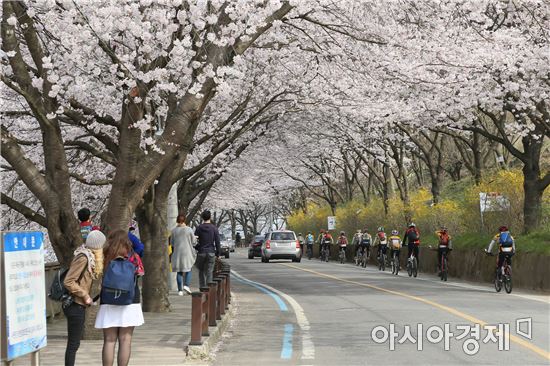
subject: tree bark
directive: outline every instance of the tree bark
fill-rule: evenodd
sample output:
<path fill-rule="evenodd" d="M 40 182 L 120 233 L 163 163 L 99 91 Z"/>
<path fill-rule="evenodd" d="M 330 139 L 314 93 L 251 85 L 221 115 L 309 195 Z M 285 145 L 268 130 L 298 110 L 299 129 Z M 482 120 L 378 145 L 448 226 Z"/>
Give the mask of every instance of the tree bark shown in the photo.
<path fill-rule="evenodd" d="M 142 296 L 143 310 L 147 312 L 170 312 L 170 303 L 168 298 L 169 290 L 167 281 L 169 273 L 168 248 L 167 209 L 169 189 L 157 185 L 150 188 L 144 198 L 143 203 L 140 208 L 136 212 L 140 229 L 141 239 L 145 246 L 145 249 L 143 261 L 145 269 L 145 276 L 143 277 Z"/>

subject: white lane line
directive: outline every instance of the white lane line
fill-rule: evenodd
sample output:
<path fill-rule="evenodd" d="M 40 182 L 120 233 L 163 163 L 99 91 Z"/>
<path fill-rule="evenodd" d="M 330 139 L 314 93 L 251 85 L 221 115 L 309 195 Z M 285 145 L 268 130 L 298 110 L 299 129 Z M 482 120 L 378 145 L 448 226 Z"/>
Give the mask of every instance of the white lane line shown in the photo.
<path fill-rule="evenodd" d="M 315 349 L 310 332 L 310 324 L 305 314 L 304 310 L 301 306 L 294 298 L 289 295 L 270 286 L 247 279 L 234 270 L 230 270 L 236 275 L 265 288 L 275 293 L 286 300 L 288 304 L 292 307 L 297 320 L 297 323 L 301 330 L 302 346 L 302 352 L 301 359 L 306 360 L 315 359 Z"/>

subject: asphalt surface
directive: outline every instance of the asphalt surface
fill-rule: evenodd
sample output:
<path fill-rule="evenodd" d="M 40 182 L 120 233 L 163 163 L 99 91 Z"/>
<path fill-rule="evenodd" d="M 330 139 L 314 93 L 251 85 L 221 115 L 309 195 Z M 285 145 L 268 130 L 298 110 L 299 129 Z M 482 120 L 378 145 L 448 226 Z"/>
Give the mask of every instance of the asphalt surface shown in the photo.
<path fill-rule="evenodd" d="M 371 266 L 365 269 L 335 262 L 323 263 L 316 259 L 293 263 L 281 260 L 262 264 L 259 258 L 252 260 L 246 259 L 246 252 L 241 249 L 231 255 L 230 262 L 234 271 L 232 286 L 238 300 L 238 315 L 218 348 L 213 361 L 214 365 L 495 365 L 550 365 L 550 296 L 523 292 L 515 289 L 512 294 L 496 293 L 491 284 L 475 284 L 456 281 L 451 278 L 444 284 L 437 277 L 420 273 L 418 278 L 409 278 L 405 271 L 395 276 Z M 531 339 L 518 333 L 516 320 L 531 319 Z M 502 337 L 501 348 L 506 348 L 507 338 L 510 350 L 499 350 L 499 335 L 487 329 L 509 325 L 509 337 Z M 391 328 L 396 332 L 394 345 L 390 351 Z M 407 325 L 414 342 L 404 337 Z M 527 332 L 528 324 L 526 320 L 520 326 L 520 330 Z M 421 326 L 422 342 L 418 341 L 419 326 Z M 373 330 L 376 327 L 380 327 L 373 337 Z M 449 339 L 446 351 L 445 339 Z"/>

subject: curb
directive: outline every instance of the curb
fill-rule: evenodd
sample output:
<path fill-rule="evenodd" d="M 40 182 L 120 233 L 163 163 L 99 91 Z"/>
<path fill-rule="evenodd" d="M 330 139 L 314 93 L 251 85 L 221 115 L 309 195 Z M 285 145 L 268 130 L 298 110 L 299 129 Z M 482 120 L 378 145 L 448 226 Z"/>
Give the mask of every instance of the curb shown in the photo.
<path fill-rule="evenodd" d="M 189 339 L 184 344 L 184 350 L 186 354 L 186 358 L 184 363 L 194 363 L 191 361 L 206 361 L 210 359 L 210 352 L 218 342 L 229 326 L 231 321 L 236 314 L 236 308 L 237 298 L 234 292 L 231 292 L 231 302 L 222 319 L 218 321 L 216 327 L 210 327 L 210 335 L 204 340 L 202 345 L 189 345 Z"/>

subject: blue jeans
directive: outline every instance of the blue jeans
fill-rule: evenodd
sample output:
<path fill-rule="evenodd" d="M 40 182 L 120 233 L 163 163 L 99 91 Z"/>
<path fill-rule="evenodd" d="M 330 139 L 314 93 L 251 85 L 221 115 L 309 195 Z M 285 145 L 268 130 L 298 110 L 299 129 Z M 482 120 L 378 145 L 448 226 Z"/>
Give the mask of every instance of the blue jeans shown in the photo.
<path fill-rule="evenodd" d="M 176 279 L 177 283 L 178 291 L 182 291 L 183 289 L 184 284 L 189 287 L 191 279 L 192 272 L 191 271 L 187 271 L 189 272 L 177 272 Z M 185 282 L 184 279 L 184 273 L 185 273 Z"/>

